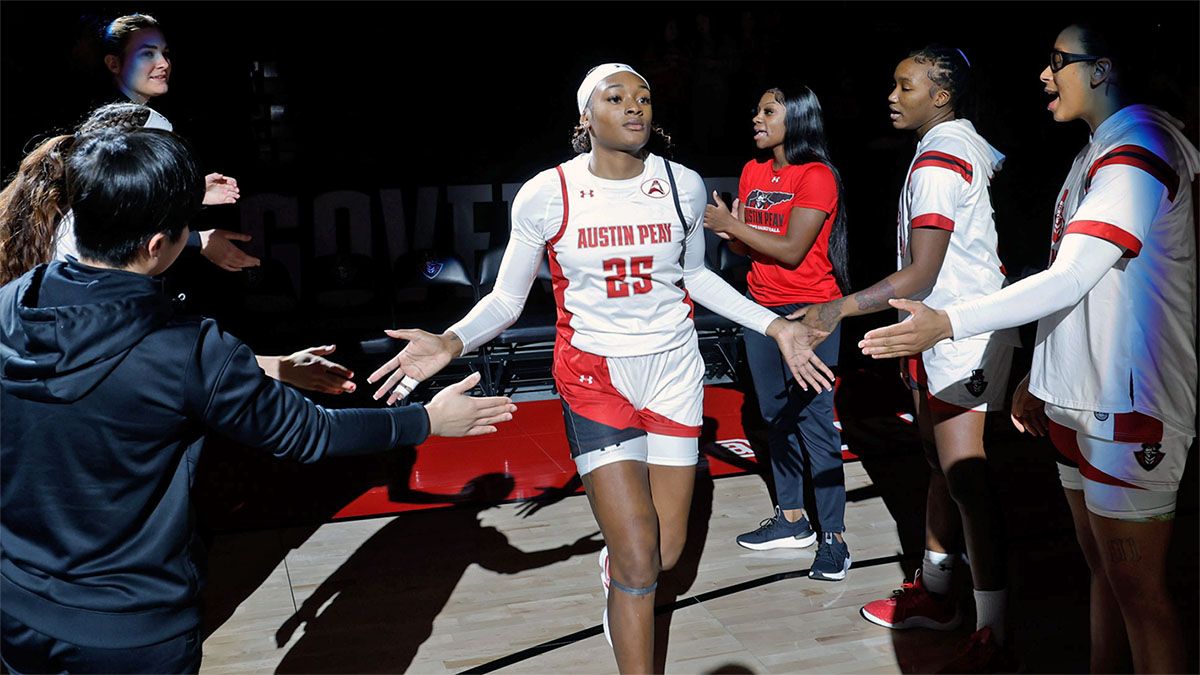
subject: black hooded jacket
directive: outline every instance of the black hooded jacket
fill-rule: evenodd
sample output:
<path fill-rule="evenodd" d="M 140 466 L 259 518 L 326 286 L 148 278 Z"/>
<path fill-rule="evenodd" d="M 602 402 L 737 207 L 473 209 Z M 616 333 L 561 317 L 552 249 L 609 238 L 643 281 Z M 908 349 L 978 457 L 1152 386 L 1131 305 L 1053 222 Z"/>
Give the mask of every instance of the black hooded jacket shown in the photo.
<path fill-rule="evenodd" d="M 197 597 L 202 582 L 189 493 L 202 439 L 210 431 L 281 457 L 310 463 L 326 457 L 368 453 L 424 441 L 430 426 L 423 407 L 327 410 L 293 390 L 265 376 L 248 347 L 209 320 L 176 318 L 154 279 L 131 272 L 97 269 L 73 262 L 45 264 L 0 288 L 0 594 L 3 612 L 48 635 L 82 645 L 115 648 L 149 645 L 178 635 L 199 625 Z"/>

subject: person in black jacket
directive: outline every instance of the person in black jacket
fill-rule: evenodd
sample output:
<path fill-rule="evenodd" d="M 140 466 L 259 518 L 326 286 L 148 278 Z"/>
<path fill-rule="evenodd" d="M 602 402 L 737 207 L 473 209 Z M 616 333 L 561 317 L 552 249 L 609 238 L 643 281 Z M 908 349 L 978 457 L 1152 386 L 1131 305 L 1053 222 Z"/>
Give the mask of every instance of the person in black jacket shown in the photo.
<path fill-rule="evenodd" d="M 250 348 L 209 320 L 177 317 L 153 277 L 168 268 L 186 243 L 189 220 L 200 208 L 205 182 L 182 139 L 159 130 L 107 131 L 81 137 L 66 165 L 67 181 L 81 259 L 40 265 L 0 289 L 0 611 L 3 665 L 11 672 L 197 672 L 201 658 L 198 597 L 203 578 L 189 494 L 201 443 L 210 431 L 302 463 L 420 443 L 429 435 L 459 436 L 490 433 L 516 409 L 506 397 L 470 398 L 464 394 L 479 380 L 476 374 L 441 392 L 429 404 L 393 408 L 326 410 L 262 373 Z"/>

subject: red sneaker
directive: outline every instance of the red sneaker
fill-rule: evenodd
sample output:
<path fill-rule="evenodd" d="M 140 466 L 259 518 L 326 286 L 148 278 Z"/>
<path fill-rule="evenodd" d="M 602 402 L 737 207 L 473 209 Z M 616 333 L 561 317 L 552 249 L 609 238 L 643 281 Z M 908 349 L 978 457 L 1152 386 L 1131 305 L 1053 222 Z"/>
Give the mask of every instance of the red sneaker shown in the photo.
<path fill-rule="evenodd" d="M 1020 665 L 1012 650 L 996 641 L 990 627 L 986 626 L 969 636 L 958 655 L 942 668 L 938 673 L 1016 673 Z"/>
<path fill-rule="evenodd" d="M 892 597 L 871 602 L 861 608 L 860 613 L 867 620 L 878 625 L 894 629 L 925 628 L 947 631 L 956 628 L 961 622 L 961 617 L 953 600 L 950 596 L 939 597 L 929 592 L 924 586 L 919 569 L 912 583 L 904 583 L 901 589 L 894 591 Z"/>

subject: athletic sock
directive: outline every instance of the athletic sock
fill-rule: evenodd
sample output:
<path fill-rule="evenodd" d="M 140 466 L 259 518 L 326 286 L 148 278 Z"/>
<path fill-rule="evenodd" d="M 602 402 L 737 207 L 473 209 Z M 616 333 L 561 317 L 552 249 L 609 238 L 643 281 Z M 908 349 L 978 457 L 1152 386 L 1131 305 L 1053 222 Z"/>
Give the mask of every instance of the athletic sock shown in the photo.
<path fill-rule="evenodd" d="M 1000 644 L 1004 644 L 1006 636 L 1005 631 L 1005 619 L 1007 600 L 1007 588 L 993 591 L 986 591 L 974 590 L 977 618 L 976 631 L 986 626 L 991 627 L 993 635 Z"/>
<path fill-rule="evenodd" d="M 956 558 L 956 554 L 938 552 L 926 549 L 922 567 L 922 580 L 926 590 L 939 595 L 947 595 L 950 591 L 953 567 Z"/>

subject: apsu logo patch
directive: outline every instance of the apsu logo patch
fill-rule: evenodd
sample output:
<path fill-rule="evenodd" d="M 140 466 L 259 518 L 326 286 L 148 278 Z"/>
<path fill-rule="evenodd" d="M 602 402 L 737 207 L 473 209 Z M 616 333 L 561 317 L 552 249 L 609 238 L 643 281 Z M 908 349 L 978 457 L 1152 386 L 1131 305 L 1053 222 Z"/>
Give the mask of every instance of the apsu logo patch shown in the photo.
<path fill-rule="evenodd" d="M 641 185 L 641 189 L 644 194 L 650 197 L 657 198 L 667 197 L 670 193 L 669 185 L 661 179 L 657 178 L 653 178 L 646 181 Z"/>
<path fill-rule="evenodd" d="M 755 189 L 748 194 L 745 203 L 747 207 L 758 209 L 767 209 L 773 205 L 782 203 L 793 199 L 794 193 L 783 192 L 765 191 Z"/>
<path fill-rule="evenodd" d="M 1161 449 L 1161 444 L 1144 443 L 1141 450 L 1133 453 L 1138 462 L 1144 470 L 1150 471 L 1157 467 L 1165 456 L 1165 454 Z"/>
<path fill-rule="evenodd" d="M 982 395 L 987 388 L 988 384 L 986 380 L 982 369 L 977 369 L 972 371 L 970 378 L 964 385 L 968 391 L 975 397 Z"/>
<path fill-rule="evenodd" d="M 1067 198 L 1069 193 L 1069 189 L 1064 189 L 1060 199 L 1055 209 L 1052 236 L 1052 243 L 1056 243 L 1062 238 L 1065 222 L 1065 210 Z"/>

